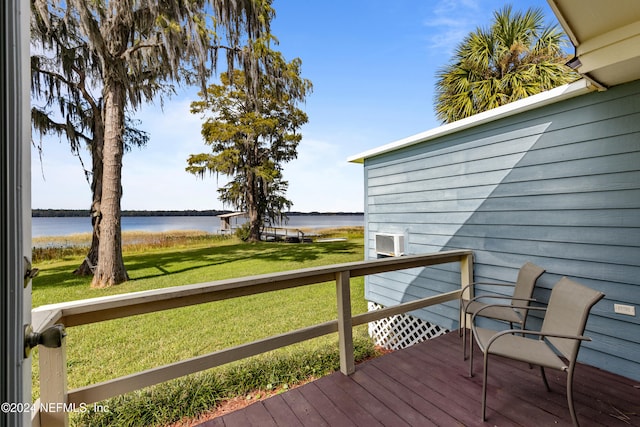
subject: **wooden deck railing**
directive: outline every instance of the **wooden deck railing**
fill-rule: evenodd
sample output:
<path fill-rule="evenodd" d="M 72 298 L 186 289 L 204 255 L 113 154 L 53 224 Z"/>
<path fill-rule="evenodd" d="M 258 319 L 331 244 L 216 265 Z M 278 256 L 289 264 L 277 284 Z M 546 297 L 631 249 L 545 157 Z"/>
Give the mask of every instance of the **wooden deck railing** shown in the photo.
<path fill-rule="evenodd" d="M 394 315 L 457 299 L 462 289 L 472 282 L 473 264 L 471 251 L 458 250 L 429 254 L 380 259 L 318 267 L 270 274 L 117 295 L 38 307 L 32 311 L 32 321 L 35 332 L 40 332 L 55 324 L 61 323 L 69 327 L 209 302 L 331 281 L 336 283 L 338 319 L 204 355 L 73 390 L 66 390 L 66 342 L 59 348 L 39 347 L 40 384 L 40 397 L 31 424 L 52 427 L 68 425 L 68 408 L 79 407 L 132 391 L 306 340 L 338 331 L 340 355 L 340 369 L 346 376 L 354 372 L 352 327 Z M 452 262 L 460 263 L 461 289 L 450 292 L 389 307 L 379 310 L 351 316 L 350 278 L 404 269 L 442 264 Z M 48 411 L 38 411 L 39 408 L 54 408 Z"/>

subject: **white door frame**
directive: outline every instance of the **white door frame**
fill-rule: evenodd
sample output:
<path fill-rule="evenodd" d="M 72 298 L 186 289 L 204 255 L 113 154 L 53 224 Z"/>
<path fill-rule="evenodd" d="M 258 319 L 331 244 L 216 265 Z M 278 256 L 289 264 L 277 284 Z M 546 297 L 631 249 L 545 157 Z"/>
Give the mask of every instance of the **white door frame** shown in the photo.
<path fill-rule="evenodd" d="M 3 0 L 0 11 L 0 24 L 3 28 L 0 47 L 2 67 L 0 86 L 0 188 L 0 355 L 0 401 L 3 405 L 0 414 L 0 425 L 15 426 L 26 426 L 31 424 L 30 408 L 31 400 L 31 358 L 24 358 L 24 327 L 31 321 L 31 284 L 24 286 L 25 258 L 31 260 L 31 214 L 30 145 L 29 28 L 30 10 L 28 0 Z"/>

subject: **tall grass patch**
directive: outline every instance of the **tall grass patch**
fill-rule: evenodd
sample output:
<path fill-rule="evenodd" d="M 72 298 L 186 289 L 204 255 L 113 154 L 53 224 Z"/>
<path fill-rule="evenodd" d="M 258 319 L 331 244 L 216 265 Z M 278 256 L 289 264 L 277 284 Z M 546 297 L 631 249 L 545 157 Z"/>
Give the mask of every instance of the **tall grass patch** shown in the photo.
<path fill-rule="evenodd" d="M 152 249 L 186 247 L 228 240 L 232 239 L 230 235 L 214 234 L 196 230 L 186 230 L 184 231 L 158 232 L 126 231 L 122 233 L 123 253 L 129 253 Z M 91 244 L 92 233 L 79 233 L 65 236 L 45 236 L 32 239 L 32 258 L 34 263 L 57 260 L 71 260 L 76 257 L 85 256 Z"/>

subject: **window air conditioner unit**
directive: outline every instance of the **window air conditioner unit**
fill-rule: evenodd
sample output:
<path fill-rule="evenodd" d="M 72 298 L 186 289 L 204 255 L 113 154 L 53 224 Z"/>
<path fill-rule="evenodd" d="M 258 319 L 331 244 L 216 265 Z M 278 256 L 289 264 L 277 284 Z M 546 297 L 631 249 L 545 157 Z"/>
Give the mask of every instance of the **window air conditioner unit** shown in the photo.
<path fill-rule="evenodd" d="M 405 253 L 405 236 L 402 234 L 395 234 L 377 233 L 375 236 L 375 248 L 377 255 L 383 257 L 387 256 L 391 257 L 396 256 L 403 256 Z"/>

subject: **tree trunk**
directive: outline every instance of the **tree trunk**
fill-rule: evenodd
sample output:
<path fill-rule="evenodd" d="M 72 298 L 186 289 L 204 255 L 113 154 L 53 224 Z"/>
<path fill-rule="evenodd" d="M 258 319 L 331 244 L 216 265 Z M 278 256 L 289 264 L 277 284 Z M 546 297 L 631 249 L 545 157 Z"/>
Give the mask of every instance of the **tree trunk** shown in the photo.
<path fill-rule="evenodd" d="M 255 209 L 249 209 L 249 218 L 250 222 L 249 237 L 249 242 L 256 242 L 260 241 L 261 233 L 261 226 L 262 226 L 261 222 L 257 217 Z"/>
<path fill-rule="evenodd" d="M 106 287 L 119 284 L 128 280 L 127 274 L 122 256 L 121 229 L 121 211 L 122 181 L 121 176 L 123 149 L 123 142 L 125 91 L 123 85 L 110 79 L 105 79 L 104 95 L 105 129 L 103 155 L 102 195 L 100 205 L 100 234 L 98 256 L 98 261 L 91 287 Z"/>
<path fill-rule="evenodd" d="M 260 241 L 262 224 L 262 219 L 259 212 L 257 202 L 258 202 L 257 195 L 257 176 L 251 171 L 247 173 L 247 185 L 248 189 L 247 194 L 247 208 L 249 220 L 249 236 L 248 240 L 251 242 L 256 242 Z"/>
<path fill-rule="evenodd" d="M 74 272 L 75 275 L 86 276 L 93 275 L 99 259 L 99 246 L 100 230 L 101 212 L 100 208 L 102 193 L 103 159 L 104 133 L 103 115 L 101 110 L 97 108 L 98 111 L 94 111 L 94 118 L 93 141 L 91 145 L 92 165 L 92 181 L 91 185 L 92 193 L 92 202 L 90 212 L 92 227 L 92 240 L 90 249 L 85 259 L 82 263 Z"/>
<path fill-rule="evenodd" d="M 93 228 L 91 245 L 87 255 L 81 264 L 73 273 L 74 274 L 80 276 L 89 276 L 93 274 L 98 262 L 99 256 L 99 217 L 94 217 L 94 212 L 92 209 L 91 216 L 92 224 Z"/>

